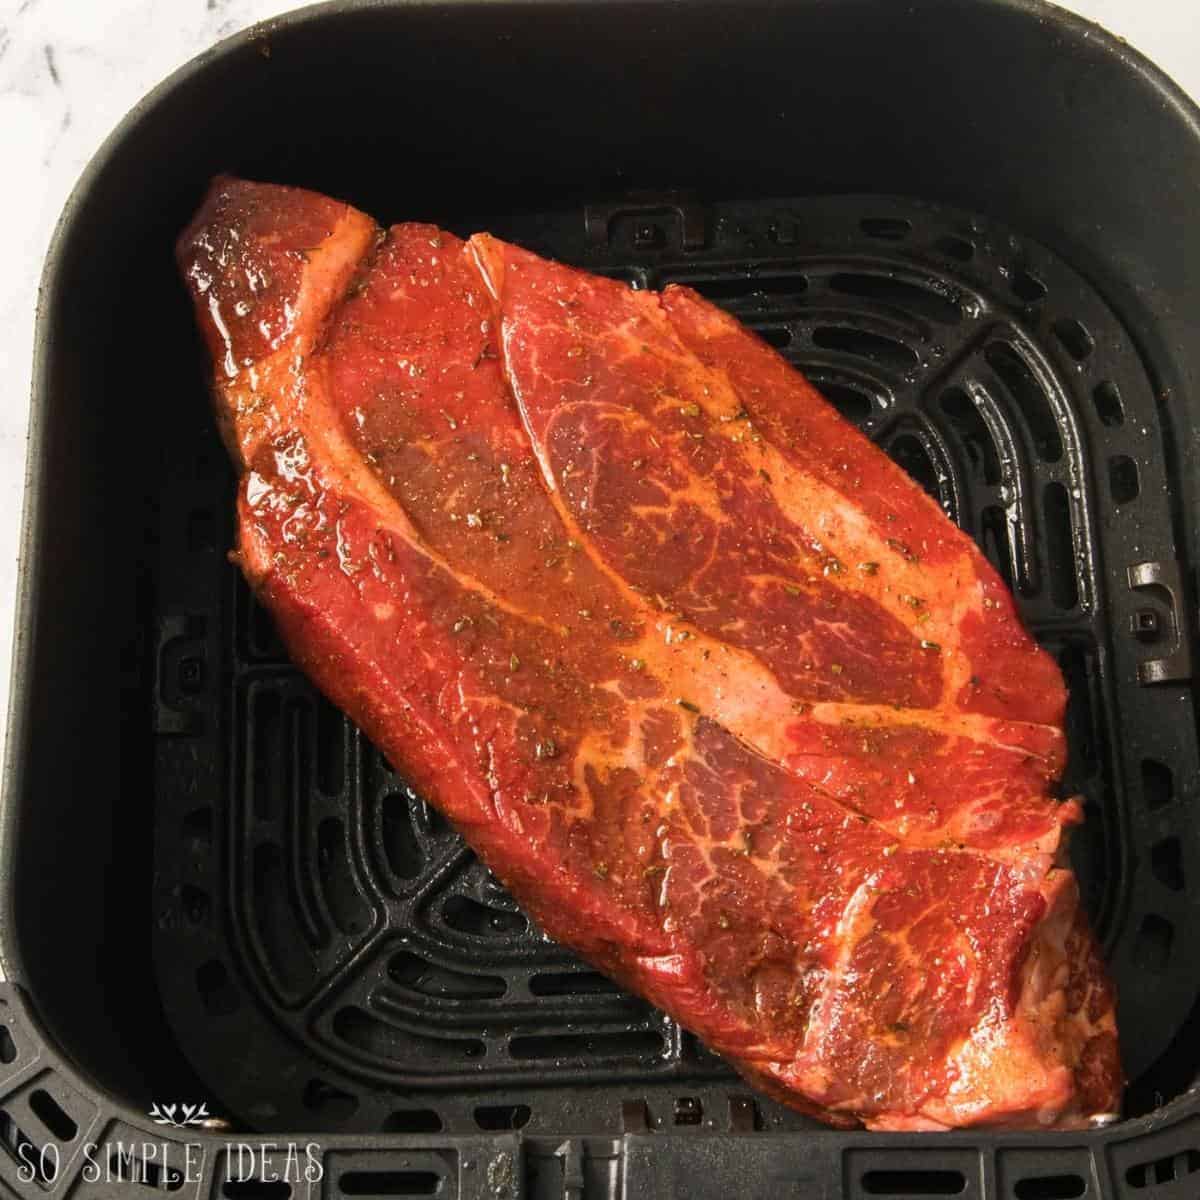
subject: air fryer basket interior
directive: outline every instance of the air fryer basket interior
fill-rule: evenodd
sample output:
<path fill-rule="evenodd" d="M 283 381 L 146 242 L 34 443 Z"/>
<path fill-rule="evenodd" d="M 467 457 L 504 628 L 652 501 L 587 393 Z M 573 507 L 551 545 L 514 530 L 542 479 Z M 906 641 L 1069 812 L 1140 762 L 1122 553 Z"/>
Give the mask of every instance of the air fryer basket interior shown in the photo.
<path fill-rule="evenodd" d="M 384 221 L 423 218 L 464 232 L 485 226 L 542 251 L 651 286 L 685 278 L 764 331 L 931 489 L 1010 574 L 1028 622 L 1063 663 L 1073 690 L 1071 784 L 1087 794 L 1089 817 L 1076 860 L 1121 988 L 1132 1115 L 1188 1091 L 1200 1070 L 1200 960 L 1188 922 L 1200 896 L 1197 727 L 1190 658 L 1200 346 L 1187 326 L 1200 301 L 1200 134 L 1195 113 L 1139 58 L 1084 23 L 1033 3 L 846 0 L 825 3 L 431 4 L 321 7 L 220 47 L 155 92 L 101 153 L 69 207 L 49 265 L 39 329 L 33 498 L 5 824 L 4 961 L 56 1041 L 100 1089 L 143 1109 L 153 1097 L 208 1096 L 253 1127 L 373 1130 L 629 1128 L 630 1121 L 711 1128 L 718 1101 L 724 1128 L 804 1124 L 764 1102 L 737 1116 L 744 1088 L 671 1025 L 548 946 L 375 754 L 290 671 L 228 564 L 230 479 L 207 410 L 203 364 L 170 250 L 211 176 L 220 170 L 313 187 L 346 198 Z M 319 982 L 358 971 L 359 1001 L 311 1003 Z M 368 1013 L 371 979 L 394 992 L 390 1034 Z M 441 891 L 414 893 L 431 871 Z"/>

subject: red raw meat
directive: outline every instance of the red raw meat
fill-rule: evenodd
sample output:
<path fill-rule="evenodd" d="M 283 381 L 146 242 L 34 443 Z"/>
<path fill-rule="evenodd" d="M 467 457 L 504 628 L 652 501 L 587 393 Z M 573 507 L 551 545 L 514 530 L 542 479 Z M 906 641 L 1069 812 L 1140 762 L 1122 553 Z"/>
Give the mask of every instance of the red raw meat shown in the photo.
<path fill-rule="evenodd" d="M 220 178 L 177 248 L 213 358 L 219 415 L 240 471 L 238 558 L 297 661 L 444 813 L 544 930 L 677 1018 L 768 1094 L 833 1124 L 919 1130 L 982 1124 L 1075 1127 L 1118 1108 L 1121 1083 L 1111 990 L 1063 855 L 1063 829 L 1080 819 L 1080 806 L 1051 797 L 1064 760 L 1062 676 L 1022 629 L 1007 590 L 974 546 L 898 468 L 844 421 L 772 350 L 685 287 L 650 294 L 555 264 L 482 234 L 465 242 L 426 224 L 381 229 L 352 207 L 303 191 Z"/>

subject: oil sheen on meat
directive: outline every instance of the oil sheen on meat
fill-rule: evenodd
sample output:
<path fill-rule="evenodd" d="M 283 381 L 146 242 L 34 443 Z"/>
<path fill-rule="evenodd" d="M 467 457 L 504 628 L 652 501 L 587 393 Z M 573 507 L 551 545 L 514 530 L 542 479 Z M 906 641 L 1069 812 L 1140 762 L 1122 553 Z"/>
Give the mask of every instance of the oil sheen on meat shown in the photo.
<path fill-rule="evenodd" d="M 1112 992 L 1063 853 L 1064 831 L 1080 819 L 1079 803 L 1053 798 L 1064 760 L 1064 687 L 1057 665 L 1026 634 L 998 575 L 933 502 L 770 348 L 686 287 L 651 294 L 553 263 L 482 233 L 465 241 L 423 223 L 381 228 L 354 208 L 307 191 L 219 178 L 178 245 L 178 259 L 211 352 L 218 417 L 239 470 L 237 558 L 298 663 L 461 833 L 543 929 L 692 1030 L 764 1093 L 833 1124 L 900 1130 L 987 1125 L 1074 1128 L 1118 1109 L 1121 1083 Z"/>

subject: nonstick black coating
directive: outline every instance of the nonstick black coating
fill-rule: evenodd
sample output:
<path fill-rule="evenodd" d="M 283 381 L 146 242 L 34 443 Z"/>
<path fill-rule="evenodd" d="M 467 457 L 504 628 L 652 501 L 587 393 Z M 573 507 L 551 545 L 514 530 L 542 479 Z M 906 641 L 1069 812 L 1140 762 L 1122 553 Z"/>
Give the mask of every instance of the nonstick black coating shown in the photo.
<path fill-rule="evenodd" d="M 245 678 L 220 634 L 238 627 L 227 591 L 210 611 L 214 561 L 229 531 L 219 506 L 220 459 L 181 475 L 181 455 L 212 445 L 201 358 L 171 258 L 171 242 L 216 170 L 313 186 L 344 197 L 384 220 L 419 218 L 470 229 L 485 221 L 537 247 L 598 265 L 720 271 L 767 253 L 804 258 L 805 222 L 797 220 L 796 243 L 738 244 L 721 266 L 720 214 L 776 212 L 775 197 L 908 196 L 955 210 L 922 218 L 941 235 L 973 240 L 968 214 L 1018 235 L 1014 246 L 981 247 L 968 262 L 919 240 L 889 247 L 861 228 L 834 255 L 910 253 L 955 280 L 987 269 L 979 289 L 1052 363 L 1052 414 L 1064 457 L 1047 463 L 1032 428 L 1032 539 L 1062 538 L 1064 508 L 1087 561 L 1076 604 L 1038 627 L 1066 653 L 1073 683 L 1091 706 L 1081 779 L 1102 816 L 1083 837 L 1103 843 L 1086 877 L 1126 992 L 1162 996 L 1172 1015 L 1125 1026 L 1133 1112 L 1145 1112 L 1192 1086 L 1200 1056 L 1185 973 L 1196 960 L 1189 917 L 1200 898 L 1196 697 L 1178 645 L 1192 638 L 1200 346 L 1191 329 L 1200 296 L 1200 239 L 1193 213 L 1200 186 L 1200 128 L 1194 108 L 1135 53 L 1077 19 L 1039 4 L 978 0 L 680 4 L 651 3 L 327 5 L 234 40 L 174 77 L 127 121 L 88 171 L 66 214 L 47 268 L 37 347 L 31 491 L 4 830 L 3 952 L 8 973 L 98 1090 L 143 1105 L 156 1096 L 211 1094 L 188 1061 L 203 1057 L 204 986 L 178 975 L 195 999 L 188 1039 L 160 973 L 162 935 L 205 905 L 158 869 L 154 839 L 210 838 L 214 856 L 239 851 L 218 823 L 169 828 L 164 772 L 205 805 L 236 802 L 231 765 L 200 752 L 217 731 L 241 728 L 231 706 Z M 1133 1121 L 1111 1132 L 1096 1187 L 1148 1188 L 1186 1174 L 1186 1125 L 1145 1143 L 1146 1126 Z M 346 1129 L 361 1119 L 316 1076 L 279 1081 L 279 1110 L 244 1119 Z M 920 402 L 910 390 L 894 409 L 945 426 L 948 448 L 970 411 L 935 390 Z M 1039 300 L 1015 270 L 1041 244 L 1074 283 Z M 1105 422 L 1107 362 L 1118 362 L 1138 398 L 1122 423 Z M 650 193 L 607 225 L 611 255 L 587 234 L 582 211 Z M 226 962 L 246 1012 L 283 1026 L 255 978 Z M 701 243 L 684 248 L 684 214 L 660 213 L 665 194 L 693 197 L 704 222 Z M 170 655 L 173 637 L 207 645 L 199 680 Z M 564 1122 L 590 1107 L 576 1080 L 562 1093 Z M 1141 686 L 1138 665 L 1165 660 L 1167 681 Z M 814 332 L 800 312 L 783 321 L 801 349 Z M 861 200 L 831 209 L 831 222 L 872 216 Z M 637 242 L 642 220 L 663 225 L 661 246 Z M 675 1127 L 674 1101 L 658 1098 L 649 1117 Z M 207 896 L 214 923 L 237 896 Z M 852 308 L 888 303 L 883 295 L 850 296 Z M 1186 1097 L 1161 1114 L 1190 1112 Z M 230 933 L 211 924 L 214 948 Z"/>
<path fill-rule="evenodd" d="M 168 1022 L 210 1091 L 244 1120 L 290 1129 L 311 1116 L 366 1130 L 436 1119 L 445 1127 L 561 1128 L 565 1119 L 596 1133 L 618 1131 L 624 1098 L 687 1088 L 702 1116 L 745 1090 L 734 1074 L 660 1013 L 624 994 L 543 938 L 447 826 L 291 665 L 223 550 L 231 543 L 231 479 L 214 429 L 164 445 L 154 716 L 157 732 L 154 959 Z M 1086 822 L 1072 846 L 1088 906 L 1118 982 L 1128 1075 L 1161 1088 L 1160 1059 L 1200 995 L 1200 954 L 1185 935 L 1190 909 L 1186 881 L 1200 874 L 1188 837 L 1190 814 L 1174 815 L 1173 791 L 1194 771 L 1192 746 L 1164 747 L 1135 670 L 1121 672 L 1122 657 L 1153 659 L 1174 616 L 1153 589 L 1136 589 L 1105 564 L 1126 561 L 1128 517 L 1169 528 L 1171 496 L 1160 415 L 1143 361 L 1103 299 L 1045 248 L 980 217 L 885 196 L 854 196 L 711 204 L 677 196 L 547 214 L 468 217 L 460 232 L 486 227 L 539 251 L 651 288 L 684 281 L 713 298 L 779 348 L 919 481 L 980 544 L 1015 592 L 1024 622 L 1061 664 L 1070 688 L 1070 761 L 1061 791 L 1085 796 Z M 773 1128 L 801 1126 L 800 1117 L 759 1098 L 759 1121 Z M 1140 615 L 1164 631 L 1156 643 L 1129 634 Z M 564 1114 L 565 1090 L 586 1086 L 587 1105 Z"/>

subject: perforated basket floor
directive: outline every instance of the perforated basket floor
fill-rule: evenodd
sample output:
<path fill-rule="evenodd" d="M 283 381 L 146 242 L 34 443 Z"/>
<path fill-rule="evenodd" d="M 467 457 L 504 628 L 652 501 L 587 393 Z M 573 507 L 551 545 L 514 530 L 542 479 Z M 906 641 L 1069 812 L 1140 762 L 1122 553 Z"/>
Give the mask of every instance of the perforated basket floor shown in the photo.
<path fill-rule="evenodd" d="M 190 438 L 164 448 L 156 720 L 155 968 L 168 1020 L 218 1107 L 255 1128 L 616 1135 L 637 1128 L 720 1131 L 807 1127 L 803 1119 L 749 1092 L 728 1068 L 670 1020 L 590 970 L 534 929 L 456 835 L 289 663 L 225 554 L 231 539 L 231 477 L 210 420 L 199 418 Z M 978 218 L 905 200 L 847 197 L 711 206 L 673 198 L 516 218 L 483 214 L 454 222 L 460 233 L 484 227 L 540 252 L 648 287 L 686 281 L 756 329 L 904 466 L 980 544 L 1014 589 L 1026 624 L 1061 663 L 1071 689 L 1067 792 L 1086 796 L 1087 821 L 1072 845 L 1085 896 L 1118 982 L 1131 1111 L 1147 1110 L 1182 1087 L 1193 1064 L 1170 1052 L 1200 995 L 1200 950 L 1188 924 L 1200 875 L 1194 828 L 1199 771 L 1182 582 L 1186 580 L 1169 442 L 1151 374 L 1104 301 L 1047 250 Z M 1139 1170 L 1151 1184 L 1158 1165 L 1130 1162 L 1129 1187 Z"/>

